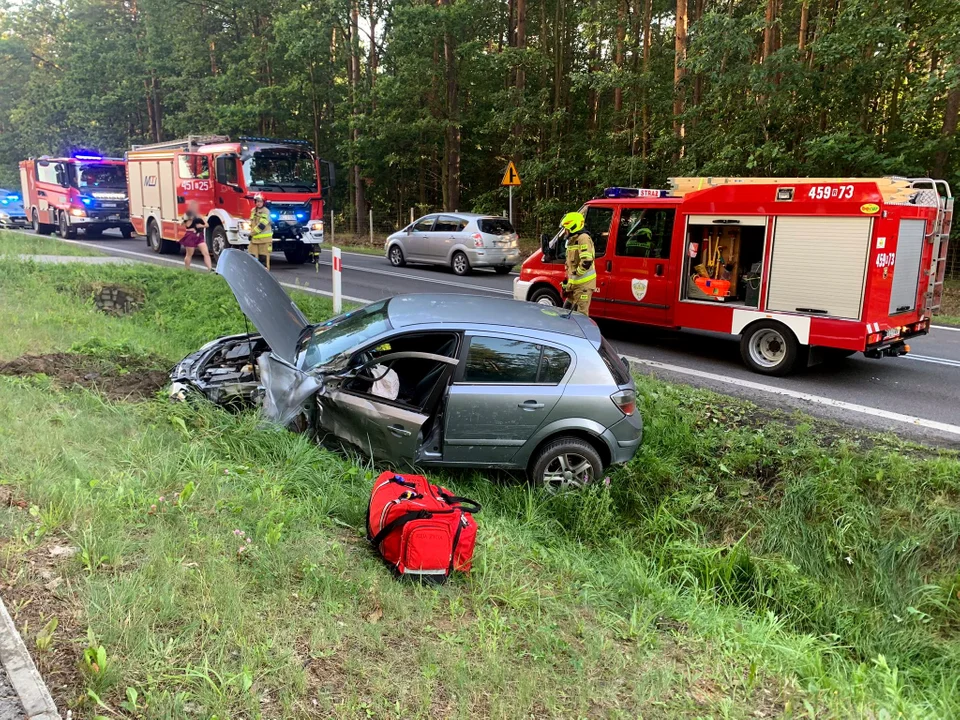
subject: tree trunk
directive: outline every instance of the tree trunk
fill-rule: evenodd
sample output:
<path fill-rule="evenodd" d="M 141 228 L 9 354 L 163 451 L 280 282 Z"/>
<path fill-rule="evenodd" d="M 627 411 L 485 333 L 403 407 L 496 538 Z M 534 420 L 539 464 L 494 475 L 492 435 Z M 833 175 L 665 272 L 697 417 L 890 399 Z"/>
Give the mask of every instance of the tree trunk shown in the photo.
<path fill-rule="evenodd" d="M 679 156 L 683 156 L 683 140 L 686 131 L 680 117 L 684 111 L 684 99 L 681 85 L 685 75 L 684 63 L 686 58 L 688 35 L 688 13 L 687 0 L 677 0 L 676 9 L 675 38 L 674 98 L 673 109 L 674 118 L 673 122 L 674 132 L 680 143 Z"/>
<path fill-rule="evenodd" d="M 765 62 L 773 51 L 773 46 L 775 41 L 774 30 L 774 25 L 776 18 L 776 0 L 767 0 L 766 7 L 762 50 L 761 57 L 761 63 Z"/>
<path fill-rule="evenodd" d="M 626 0 L 618 0 L 617 13 L 616 40 L 615 44 L 614 63 L 618 71 L 622 71 L 624 56 L 624 48 L 627 20 L 627 9 Z M 614 111 L 617 116 L 617 126 L 619 126 L 619 115 L 622 111 L 623 95 L 621 75 L 618 75 L 614 92 Z"/>
<path fill-rule="evenodd" d="M 356 160 L 358 152 L 360 108 L 358 95 L 361 76 L 360 63 L 359 22 L 359 0 L 353 0 L 351 4 L 351 38 L 350 77 L 352 89 L 353 117 L 353 124 L 352 133 L 354 162 L 352 172 L 356 221 L 356 231 L 358 235 L 364 235 L 369 231 L 368 223 L 367 204 L 365 194 L 365 181 L 361 174 L 361 169 Z"/>
<path fill-rule="evenodd" d="M 955 136 L 958 126 L 958 115 L 960 115 L 960 85 L 956 79 L 949 91 L 947 97 L 941 134 L 940 149 L 935 153 L 931 176 L 938 179 L 946 177 L 950 169 L 951 151 L 955 141 Z M 960 65 L 960 60 L 955 64 Z"/>
<path fill-rule="evenodd" d="M 700 104 L 702 98 L 703 84 L 703 78 L 702 74 L 698 72 L 694 77 L 693 95 L 692 102 L 694 109 Z M 700 20 L 704 12 L 705 0 L 696 0 L 694 10 L 693 22 L 695 23 Z"/>
<path fill-rule="evenodd" d="M 801 58 L 806 52 L 806 42 L 808 30 L 809 18 L 809 4 L 808 0 L 804 0 L 802 4 L 798 42 L 798 49 L 801 53 Z"/>
<path fill-rule="evenodd" d="M 460 202 L 460 152 L 461 142 L 459 120 L 459 104 L 456 61 L 456 40 L 446 27 L 443 35 L 444 53 L 444 64 L 446 91 L 446 124 L 443 165 L 443 205 L 445 210 L 458 211 Z M 439 0 L 440 5 L 449 7 L 452 0 Z M 450 17 L 444 17 L 446 25 L 451 22 Z"/>

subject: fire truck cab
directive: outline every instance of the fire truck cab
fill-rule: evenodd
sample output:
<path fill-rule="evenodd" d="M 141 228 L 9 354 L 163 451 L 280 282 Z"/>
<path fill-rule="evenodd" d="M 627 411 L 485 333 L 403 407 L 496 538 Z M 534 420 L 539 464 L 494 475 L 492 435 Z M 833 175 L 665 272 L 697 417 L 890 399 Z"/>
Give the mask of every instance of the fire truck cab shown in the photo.
<path fill-rule="evenodd" d="M 123 160 L 90 154 L 76 154 L 71 157 L 59 158 L 42 157 L 23 161 L 19 163 L 24 208 L 35 232 L 49 236 L 55 229 L 62 238 L 75 238 L 78 230 L 82 230 L 87 236 L 98 235 L 108 228 L 118 228 L 125 239 L 131 237 L 133 232 L 129 217 L 126 180 Z"/>
<path fill-rule="evenodd" d="M 273 139 L 260 137 L 240 137 L 235 142 L 224 136 L 191 136 L 182 140 L 135 147 L 126 153 L 132 222 L 138 233 L 146 236 L 148 245 L 158 254 L 179 253 L 178 243 L 185 229 L 180 220 L 192 202 L 196 202 L 199 214 L 207 220 L 207 242 L 214 260 L 228 247 L 246 248 L 251 238 L 250 218 L 256 194 L 262 194 L 270 213 L 274 232 L 273 249 L 283 251 L 289 262 L 300 264 L 319 253 L 324 237 L 323 214 L 323 194 L 328 188 L 321 188 L 320 166 L 307 141 Z"/>
<path fill-rule="evenodd" d="M 741 358 L 755 372 L 782 376 L 799 366 L 862 352 L 868 357 L 898 356 L 909 352 L 908 339 L 928 332 L 932 313 L 940 307 L 953 205 L 950 188 L 944 180 L 888 177 L 871 179 L 671 178 L 671 190 L 609 188 L 581 209 L 596 249 L 597 288 L 590 309 L 591 316 L 678 329 L 697 329 L 740 336 Z M 514 298 L 549 305 L 561 305 L 565 244 L 559 235 L 541 237 L 542 248 L 526 260 L 514 285 Z"/>

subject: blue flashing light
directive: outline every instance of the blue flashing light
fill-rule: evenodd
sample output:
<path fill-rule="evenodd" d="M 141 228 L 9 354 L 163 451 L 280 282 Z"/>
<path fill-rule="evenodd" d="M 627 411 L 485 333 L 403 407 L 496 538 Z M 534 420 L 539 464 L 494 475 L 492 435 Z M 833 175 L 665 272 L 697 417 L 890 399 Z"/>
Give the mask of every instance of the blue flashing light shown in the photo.
<path fill-rule="evenodd" d="M 305 212 L 296 212 L 295 215 L 296 219 L 300 222 L 304 222 L 307 218 L 307 213 Z"/>
<path fill-rule="evenodd" d="M 9 196 L 0 200 L 0 204 L 7 205 L 10 201 L 11 203 L 11 197 Z"/>
<path fill-rule="evenodd" d="M 84 205 L 89 206 L 93 203 L 93 199 L 89 197 L 83 196 L 82 198 L 81 196 L 81 201 Z"/>
<path fill-rule="evenodd" d="M 74 159 L 84 161 L 99 161 L 103 160 L 102 156 L 81 154 L 77 154 L 73 156 Z"/>
<path fill-rule="evenodd" d="M 609 187 L 604 190 L 603 197 L 614 199 L 635 198 L 660 198 L 667 197 L 669 192 L 666 190 L 639 188 L 613 187 Z"/>
<path fill-rule="evenodd" d="M 280 214 L 277 212 L 270 212 L 270 219 L 274 221 L 279 220 Z"/>

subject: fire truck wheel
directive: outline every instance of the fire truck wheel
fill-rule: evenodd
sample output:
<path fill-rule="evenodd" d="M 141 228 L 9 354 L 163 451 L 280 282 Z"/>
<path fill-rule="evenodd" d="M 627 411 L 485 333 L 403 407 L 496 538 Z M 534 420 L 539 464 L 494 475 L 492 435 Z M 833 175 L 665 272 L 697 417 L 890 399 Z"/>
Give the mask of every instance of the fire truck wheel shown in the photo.
<path fill-rule="evenodd" d="M 58 233 L 62 239 L 72 239 L 76 237 L 76 229 L 69 224 L 68 216 L 64 213 L 60 213 L 58 221 Z"/>
<path fill-rule="evenodd" d="M 769 320 L 762 320 L 748 327 L 741 337 L 740 347 L 743 360 L 754 371 L 763 374 L 777 376 L 787 375 L 793 370 L 799 355 L 800 345 L 792 331 L 780 322 Z"/>
<path fill-rule="evenodd" d="M 216 263 L 223 251 L 229 248 L 229 242 L 225 228 L 221 225 L 217 225 L 211 230 L 210 237 L 210 242 L 209 249 L 213 262 Z"/>
<path fill-rule="evenodd" d="M 32 223 L 34 232 L 40 235 L 49 235 L 53 232 L 54 226 L 40 222 L 38 213 L 36 209 L 34 209 L 32 215 Z"/>
<path fill-rule="evenodd" d="M 300 265 L 305 263 L 309 260 L 310 252 L 309 247 L 301 244 L 291 249 L 284 250 L 285 259 L 290 263 Z"/>
<path fill-rule="evenodd" d="M 159 227 L 156 222 L 151 220 L 148 227 L 147 234 L 148 244 L 155 253 L 160 254 L 178 254 L 180 248 L 179 243 L 162 238 Z"/>
<path fill-rule="evenodd" d="M 529 298 L 530 301 L 538 304 L 559 307 L 562 303 L 560 296 L 553 288 L 546 286 L 535 289 Z"/>

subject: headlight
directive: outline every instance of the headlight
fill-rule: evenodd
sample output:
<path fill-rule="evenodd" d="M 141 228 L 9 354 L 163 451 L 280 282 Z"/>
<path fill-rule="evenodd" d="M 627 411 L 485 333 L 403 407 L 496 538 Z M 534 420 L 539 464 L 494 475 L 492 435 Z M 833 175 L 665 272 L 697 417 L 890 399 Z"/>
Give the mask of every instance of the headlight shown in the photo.
<path fill-rule="evenodd" d="M 75 217 L 86 217 L 86 212 L 82 209 L 76 208 L 70 209 L 70 214 Z"/>
<path fill-rule="evenodd" d="M 0 220 L 5 220 L 10 218 L 9 214 L 5 212 L 0 212 Z"/>
<path fill-rule="evenodd" d="M 249 232 L 251 229 L 251 225 L 250 221 L 241 221 L 240 224 L 240 230 L 242 231 Z"/>
<path fill-rule="evenodd" d="M 324 233 L 324 224 L 323 220 L 314 220 L 309 223 L 309 228 L 311 232 Z"/>

